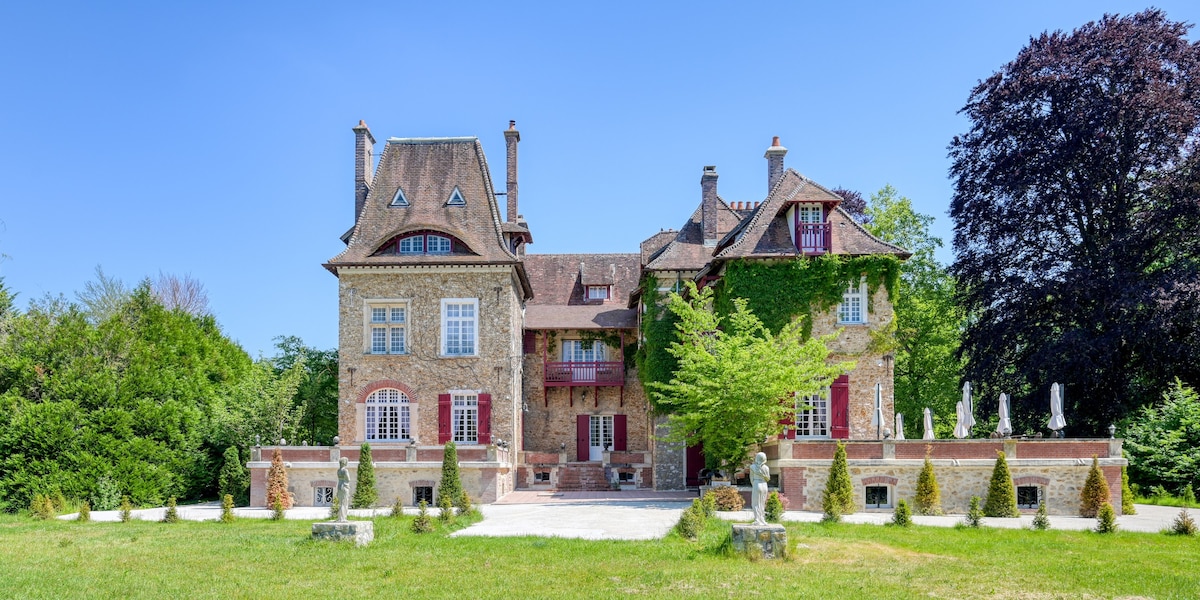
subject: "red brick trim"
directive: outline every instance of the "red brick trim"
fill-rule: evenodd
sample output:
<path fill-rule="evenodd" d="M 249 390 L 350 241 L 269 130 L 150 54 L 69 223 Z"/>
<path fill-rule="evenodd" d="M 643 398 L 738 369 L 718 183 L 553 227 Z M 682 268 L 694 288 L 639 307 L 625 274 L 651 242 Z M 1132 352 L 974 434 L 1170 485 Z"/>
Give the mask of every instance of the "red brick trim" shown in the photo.
<path fill-rule="evenodd" d="M 436 487 L 436 482 L 432 480 L 418 480 L 409 482 L 410 488 L 423 487 Z"/>
<path fill-rule="evenodd" d="M 369 395 L 378 390 L 388 388 L 394 388 L 399 390 L 406 395 L 410 404 L 418 402 L 416 396 L 408 386 L 398 381 L 387 379 L 377 380 L 366 385 L 357 397 L 356 403 L 364 403 Z"/>
<path fill-rule="evenodd" d="M 1049 486 L 1050 482 L 1049 478 L 1041 476 L 1021 476 L 1013 479 L 1014 486 L 1027 486 L 1032 485 L 1045 486 Z"/>
<path fill-rule="evenodd" d="M 316 480 L 311 482 L 310 486 L 315 488 L 316 487 L 336 487 L 336 481 L 330 480 Z"/>
<path fill-rule="evenodd" d="M 897 485 L 898 481 L 897 477 L 885 476 L 882 475 L 863 478 L 862 483 L 864 486 L 869 485 L 884 485 L 893 486 Z"/>

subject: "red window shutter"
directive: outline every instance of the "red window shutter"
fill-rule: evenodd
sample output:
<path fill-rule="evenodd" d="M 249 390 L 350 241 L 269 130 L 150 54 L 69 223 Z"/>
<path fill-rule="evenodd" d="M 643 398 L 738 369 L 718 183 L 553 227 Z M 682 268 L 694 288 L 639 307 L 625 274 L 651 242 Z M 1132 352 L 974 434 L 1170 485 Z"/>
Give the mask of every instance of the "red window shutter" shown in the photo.
<path fill-rule="evenodd" d="M 523 354 L 533 354 L 537 352 L 537 346 L 536 341 L 537 335 L 535 331 L 525 330 L 523 337 Z"/>
<path fill-rule="evenodd" d="M 451 394 L 438 394 L 438 444 L 444 444 L 452 439 L 451 426 L 452 422 L 451 417 Z"/>
<path fill-rule="evenodd" d="M 847 375 L 842 375 L 831 385 L 830 412 L 830 434 L 833 439 L 849 439 L 848 407 L 849 401 L 849 384 Z"/>
<path fill-rule="evenodd" d="M 577 461 L 588 461 L 590 457 L 589 415 L 577 415 Z"/>
<path fill-rule="evenodd" d="M 478 394 L 478 416 L 479 420 L 478 427 L 478 443 L 487 445 L 491 443 L 491 398 L 490 394 Z"/>
<path fill-rule="evenodd" d="M 614 434 L 613 451 L 627 451 L 627 415 L 617 413 L 614 417 Z"/>

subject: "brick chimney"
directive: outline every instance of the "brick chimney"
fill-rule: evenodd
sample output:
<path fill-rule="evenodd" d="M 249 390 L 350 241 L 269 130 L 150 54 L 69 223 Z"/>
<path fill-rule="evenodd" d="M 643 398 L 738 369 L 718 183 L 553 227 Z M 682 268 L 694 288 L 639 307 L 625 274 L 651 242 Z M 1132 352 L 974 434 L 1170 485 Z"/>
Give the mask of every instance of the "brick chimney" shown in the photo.
<path fill-rule="evenodd" d="M 515 126 L 515 120 L 509 120 L 509 129 L 504 132 L 506 145 L 507 173 L 506 187 L 507 213 L 507 222 L 513 223 L 517 222 L 518 216 L 517 147 L 521 137 Z"/>
<path fill-rule="evenodd" d="M 782 176 L 784 172 L 784 157 L 787 153 L 787 149 L 781 145 L 779 136 L 774 136 L 772 144 L 766 151 L 764 156 L 768 162 L 768 195 Z"/>
<path fill-rule="evenodd" d="M 368 127 L 362 119 L 353 130 L 355 134 L 355 207 L 354 218 L 356 224 L 369 191 L 373 183 L 373 148 L 375 140 Z"/>
<path fill-rule="evenodd" d="M 701 222 L 703 233 L 703 244 L 707 247 L 714 247 L 717 242 L 719 201 L 717 193 L 717 182 L 718 176 L 715 166 L 704 166 L 701 182 L 702 192 Z"/>

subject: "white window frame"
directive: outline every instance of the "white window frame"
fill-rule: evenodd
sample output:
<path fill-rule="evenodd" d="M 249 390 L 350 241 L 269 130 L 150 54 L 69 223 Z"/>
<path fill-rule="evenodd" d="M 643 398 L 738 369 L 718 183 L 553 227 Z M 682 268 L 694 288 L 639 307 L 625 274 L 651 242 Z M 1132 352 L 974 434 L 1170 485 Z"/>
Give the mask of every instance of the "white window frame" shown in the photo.
<path fill-rule="evenodd" d="M 563 341 L 563 362 L 604 362 L 606 359 L 607 347 L 602 341 L 594 340 L 569 339 Z M 591 347 L 586 347 L 589 343 Z"/>
<path fill-rule="evenodd" d="M 369 299 L 364 301 L 363 352 L 367 355 L 401 355 L 410 353 L 409 341 L 410 341 L 411 314 L 410 301 L 406 299 Z M 375 345 L 377 332 L 382 332 L 382 350 Z M 383 320 L 376 320 L 376 313 L 379 309 L 383 311 Z M 399 346 L 395 345 L 399 335 Z"/>
<path fill-rule="evenodd" d="M 838 324 L 867 324 L 867 314 L 868 288 L 864 277 L 857 285 L 851 284 L 843 293 L 843 301 L 837 305 Z"/>
<path fill-rule="evenodd" d="M 479 355 L 479 319 L 479 298 L 442 298 L 441 303 L 441 332 L 440 355 L 444 357 L 470 357 Z M 459 344 L 461 348 L 464 334 L 469 334 L 471 345 L 470 352 L 460 351 L 452 353 L 450 341 L 451 328 L 456 325 Z M 461 309 L 465 306 L 470 306 L 472 310 L 472 315 L 469 320 L 461 315 Z M 460 314 L 456 316 L 450 316 L 451 307 L 458 307 Z M 463 329 L 464 324 L 468 329 Z"/>
<path fill-rule="evenodd" d="M 425 242 L 426 254 L 442 255 L 451 253 L 453 248 L 452 240 L 449 237 L 435 234 L 425 234 Z"/>
<path fill-rule="evenodd" d="M 586 291 L 588 300 L 606 300 L 610 299 L 610 293 L 609 286 L 605 285 L 588 285 Z"/>
<path fill-rule="evenodd" d="M 824 387 L 821 393 L 811 396 L 797 396 L 796 400 L 795 419 L 794 425 L 796 438 L 826 439 L 830 437 L 830 387 Z M 808 409 L 799 409 L 802 404 L 812 407 Z"/>
<path fill-rule="evenodd" d="M 408 441 L 412 439 L 412 413 L 410 400 L 404 392 L 394 388 L 382 388 L 372 392 L 364 403 L 364 418 L 365 432 L 364 439 L 369 442 L 386 441 Z M 393 431 L 396 435 L 388 435 Z"/>
<path fill-rule="evenodd" d="M 821 203 L 797 203 L 797 222 L 804 224 L 818 224 L 823 222 L 823 212 Z"/>
<path fill-rule="evenodd" d="M 471 390 L 451 390 L 451 438 L 455 443 L 478 444 L 479 426 L 479 419 L 478 392 Z"/>

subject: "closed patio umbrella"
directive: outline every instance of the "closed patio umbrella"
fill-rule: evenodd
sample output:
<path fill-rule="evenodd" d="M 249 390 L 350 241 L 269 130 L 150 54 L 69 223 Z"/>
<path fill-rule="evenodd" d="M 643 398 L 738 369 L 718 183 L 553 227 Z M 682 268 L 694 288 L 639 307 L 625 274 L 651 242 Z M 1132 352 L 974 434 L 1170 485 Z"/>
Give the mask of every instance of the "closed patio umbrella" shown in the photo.
<path fill-rule="evenodd" d="M 997 431 L 1001 436 L 1006 437 L 1010 436 L 1012 432 L 1011 422 L 1009 412 L 1009 400 L 1006 394 L 1001 393 L 999 399 L 999 420 L 997 426 Z"/>
<path fill-rule="evenodd" d="M 1065 427 L 1066 423 L 1063 414 L 1063 406 L 1061 385 L 1057 383 L 1053 383 L 1051 387 L 1051 396 L 1050 401 L 1051 417 L 1048 423 L 1048 427 L 1058 435 L 1061 436 L 1061 430 Z"/>
<path fill-rule="evenodd" d="M 964 423 L 966 427 L 968 436 L 970 435 L 970 430 L 975 426 L 976 422 L 973 416 L 974 410 L 970 383 L 969 381 L 964 383 L 963 388 L 963 401 L 965 412 L 965 416 Z"/>
<path fill-rule="evenodd" d="M 924 410 L 924 415 L 923 420 L 924 430 L 923 439 L 927 440 L 931 440 L 935 439 L 932 416 L 931 410 L 927 407 Z"/>
<path fill-rule="evenodd" d="M 895 440 L 905 440 L 904 432 L 903 427 L 903 413 L 896 413 L 895 418 L 896 429 Z"/>
<path fill-rule="evenodd" d="M 956 403 L 956 413 L 957 419 L 953 434 L 957 439 L 963 439 L 969 435 L 969 431 L 965 424 L 965 417 L 966 411 L 963 403 L 961 400 Z"/>

